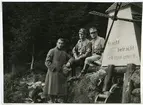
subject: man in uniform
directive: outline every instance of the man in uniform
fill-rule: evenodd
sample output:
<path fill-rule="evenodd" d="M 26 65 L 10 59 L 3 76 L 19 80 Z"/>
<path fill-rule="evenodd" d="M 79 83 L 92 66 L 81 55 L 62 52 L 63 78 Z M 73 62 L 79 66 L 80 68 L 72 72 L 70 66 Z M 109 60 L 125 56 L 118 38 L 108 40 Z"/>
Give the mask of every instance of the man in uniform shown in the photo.
<path fill-rule="evenodd" d="M 86 58 L 84 64 L 84 66 L 81 72 L 83 75 L 85 73 L 89 66 L 92 66 L 96 64 L 100 65 L 102 63 L 100 62 L 101 60 L 102 51 L 104 46 L 105 41 L 102 37 L 98 36 L 97 29 L 95 27 L 91 27 L 89 30 L 91 38 L 92 38 L 91 42 L 90 46 L 91 44 L 92 52 L 92 56 Z"/>
<path fill-rule="evenodd" d="M 86 38 L 87 33 L 86 29 L 82 28 L 79 30 L 79 39 L 77 43 L 73 49 L 72 52 L 73 52 L 73 56 L 68 62 L 66 65 L 67 68 L 72 68 L 72 76 L 75 76 L 76 74 L 75 67 L 79 66 L 83 66 L 85 58 L 89 56 L 91 52 L 91 49 L 88 45 L 90 41 Z"/>
<path fill-rule="evenodd" d="M 58 98 L 59 97 L 64 99 L 67 94 L 67 81 L 66 83 L 67 77 L 64 75 L 63 70 L 63 65 L 66 64 L 66 63 L 69 59 L 69 57 L 67 53 L 65 52 L 64 47 L 64 39 L 60 38 L 59 40 L 58 38 L 57 44 L 55 48 L 50 49 L 47 55 L 45 62 L 45 64 L 48 69 L 48 70 L 45 81 L 45 85 L 43 95 L 46 96 L 46 99 L 49 95 L 50 99 L 51 104 L 52 103 L 56 102 L 56 101 Z"/>

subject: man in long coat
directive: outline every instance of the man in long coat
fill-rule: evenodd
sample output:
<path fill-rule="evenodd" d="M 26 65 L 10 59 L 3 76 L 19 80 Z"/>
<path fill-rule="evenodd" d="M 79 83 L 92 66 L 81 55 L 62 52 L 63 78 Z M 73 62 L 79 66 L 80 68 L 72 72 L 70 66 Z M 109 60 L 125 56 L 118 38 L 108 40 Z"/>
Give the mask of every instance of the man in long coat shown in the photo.
<path fill-rule="evenodd" d="M 47 75 L 46 76 L 45 83 L 44 92 L 43 92 L 46 97 L 49 96 L 50 98 L 50 102 L 53 103 L 54 103 L 58 96 L 59 97 L 65 97 L 67 94 L 67 84 L 66 80 L 67 80 L 66 76 L 64 74 L 62 69 L 64 64 L 69 60 L 69 56 L 68 55 L 63 48 L 64 46 L 64 39 L 60 38 L 61 39 L 58 39 L 56 47 L 51 49 L 48 53 L 45 61 L 45 64 L 48 69 Z"/>

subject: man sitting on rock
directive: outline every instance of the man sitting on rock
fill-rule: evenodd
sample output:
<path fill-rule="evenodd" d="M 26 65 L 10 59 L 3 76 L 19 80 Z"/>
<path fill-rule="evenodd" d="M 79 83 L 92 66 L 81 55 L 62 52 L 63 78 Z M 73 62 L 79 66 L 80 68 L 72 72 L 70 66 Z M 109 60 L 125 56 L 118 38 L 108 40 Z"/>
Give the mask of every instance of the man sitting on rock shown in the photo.
<path fill-rule="evenodd" d="M 88 69 L 89 66 L 94 66 L 96 64 L 97 65 L 101 65 L 101 56 L 102 54 L 105 41 L 102 37 L 98 36 L 97 29 L 95 27 L 91 27 L 89 30 L 91 38 L 92 38 L 91 42 L 90 46 L 91 44 L 92 52 L 92 56 L 86 58 L 84 64 L 84 66 L 81 72 L 81 74 L 85 74 L 87 69 Z"/>
<path fill-rule="evenodd" d="M 66 67 L 68 68 L 72 68 L 72 76 L 75 76 L 76 74 L 75 67 L 79 66 L 79 65 L 83 66 L 85 58 L 89 56 L 91 53 L 91 49 L 88 45 L 90 41 L 86 38 L 87 33 L 86 29 L 82 28 L 79 30 L 79 39 L 77 43 L 73 49 L 72 51 L 73 53 L 73 57 L 67 62 Z"/>

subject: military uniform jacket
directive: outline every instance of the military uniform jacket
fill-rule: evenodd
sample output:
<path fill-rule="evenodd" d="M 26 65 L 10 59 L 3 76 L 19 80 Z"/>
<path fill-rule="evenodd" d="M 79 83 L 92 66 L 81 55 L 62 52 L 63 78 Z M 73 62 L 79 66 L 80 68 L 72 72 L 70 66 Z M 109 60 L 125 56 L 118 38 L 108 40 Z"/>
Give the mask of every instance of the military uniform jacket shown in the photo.
<path fill-rule="evenodd" d="M 86 39 L 83 41 L 79 40 L 75 46 L 72 51 L 74 55 L 75 53 L 78 57 L 81 56 L 84 58 L 88 56 L 89 56 L 89 55 L 91 52 L 91 47 L 89 47 L 89 42 L 91 42 L 87 39 Z"/>
<path fill-rule="evenodd" d="M 101 55 L 103 51 L 101 50 L 103 50 L 105 41 L 104 38 L 103 38 L 99 36 L 98 35 L 96 39 L 92 39 L 91 41 L 92 55 L 96 54 Z"/>

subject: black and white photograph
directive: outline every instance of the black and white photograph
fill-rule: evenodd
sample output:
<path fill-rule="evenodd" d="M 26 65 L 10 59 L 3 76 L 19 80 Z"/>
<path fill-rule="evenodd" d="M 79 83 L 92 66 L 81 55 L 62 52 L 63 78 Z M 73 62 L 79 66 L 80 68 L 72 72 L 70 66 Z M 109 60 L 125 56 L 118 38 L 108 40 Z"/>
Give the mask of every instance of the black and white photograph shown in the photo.
<path fill-rule="evenodd" d="M 111 103 L 141 103 L 141 88 L 140 84 L 141 80 L 140 76 L 141 74 L 141 56 L 142 12 L 142 2 L 76 2 L 60 1 L 54 2 L 50 1 L 44 2 L 6 2 L 2 2 L 2 27 L 3 49 L 3 103 L 45 103 L 49 104 L 56 103 L 69 103 L 73 104 L 90 103 L 100 104 Z"/>

